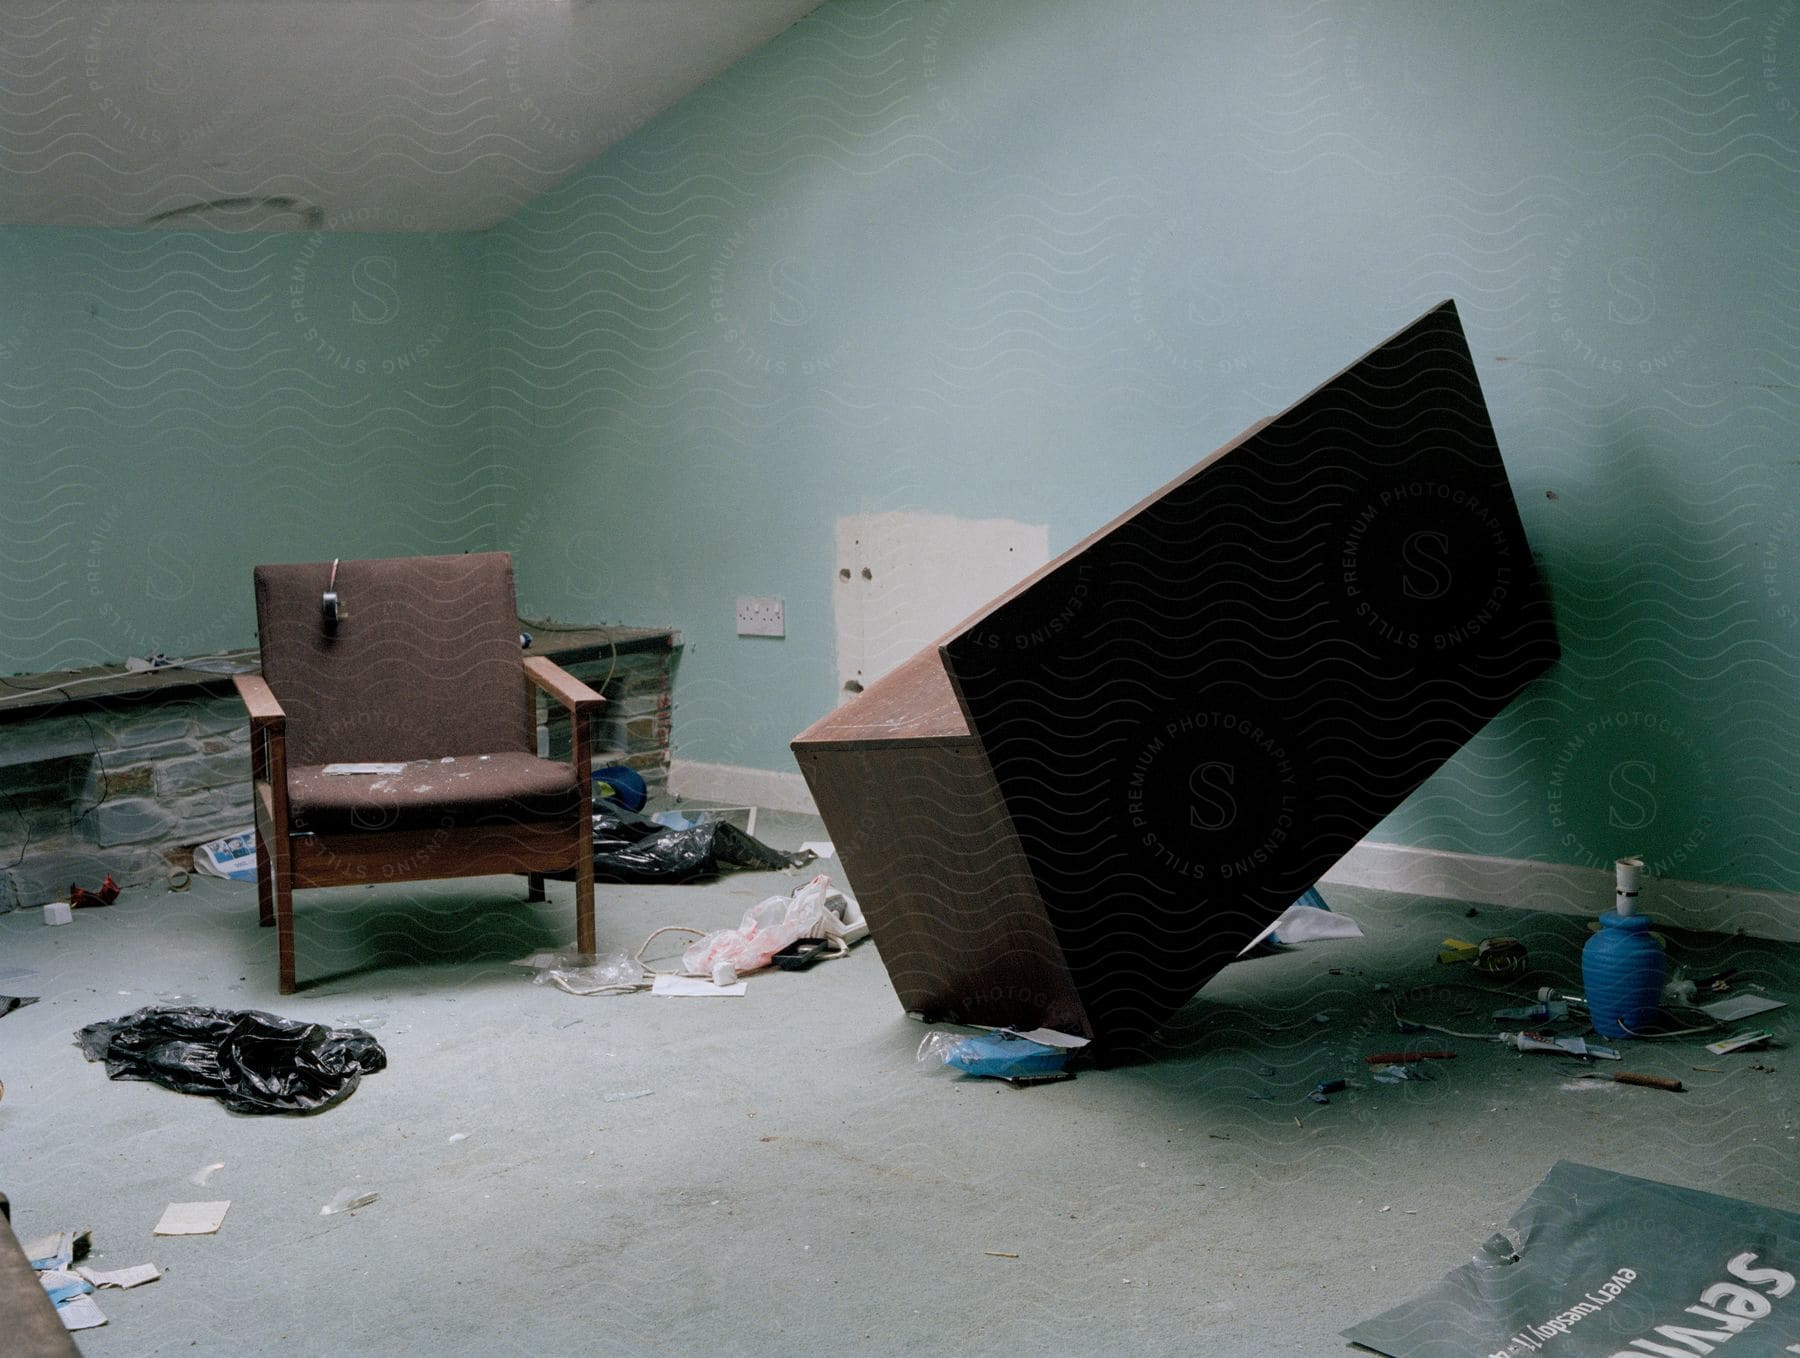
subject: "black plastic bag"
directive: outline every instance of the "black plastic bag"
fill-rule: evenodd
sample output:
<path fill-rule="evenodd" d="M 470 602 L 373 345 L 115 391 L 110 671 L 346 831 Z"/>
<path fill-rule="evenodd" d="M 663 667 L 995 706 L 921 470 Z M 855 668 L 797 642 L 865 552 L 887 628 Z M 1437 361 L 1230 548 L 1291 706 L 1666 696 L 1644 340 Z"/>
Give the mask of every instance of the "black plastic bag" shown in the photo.
<path fill-rule="evenodd" d="M 367 1031 L 302 1022 L 259 1011 L 232 1011 L 200 1006 L 152 1006 L 118 1019 L 90 1024 L 76 1034 L 88 1061 L 105 1061 L 109 1077 L 116 1080 L 147 1080 L 181 1092 L 212 1095 L 233 1111 L 250 1114 L 319 1112 L 348 1098 L 364 1075 L 386 1067 L 385 1052 Z"/>
<path fill-rule="evenodd" d="M 596 881 L 630 884 L 678 883 L 716 875 L 724 868 L 770 870 L 802 867 L 816 856 L 808 852 L 788 853 L 770 847 L 726 821 L 708 821 L 682 829 L 672 829 L 649 818 L 614 806 L 606 806 L 593 814 Z"/>

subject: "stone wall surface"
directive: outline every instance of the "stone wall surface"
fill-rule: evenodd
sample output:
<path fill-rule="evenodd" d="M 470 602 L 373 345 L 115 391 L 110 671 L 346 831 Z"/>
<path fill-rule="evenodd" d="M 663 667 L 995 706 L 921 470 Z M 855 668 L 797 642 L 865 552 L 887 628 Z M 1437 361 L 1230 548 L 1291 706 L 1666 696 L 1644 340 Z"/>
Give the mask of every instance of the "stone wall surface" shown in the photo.
<path fill-rule="evenodd" d="M 108 873 L 125 888 L 161 882 L 174 869 L 190 870 L 194 846 L 252 825 L 248 724 L 235 692 L 189 688 L 132 699 L 111 698 L 0 717 L 0 912 L 68 899 L 71 883 L 96 890 Z M 654 796 L 666 790 L 670 753 L 671 683 L 676 649 L 661 647 L 566 665 L 570 672 L 602 691 L 610 702 L 593 729 L 594 766 L 627 763 L 641 773 Z M 552 755 L 567 757 L 569 723 L 559 710 L 543 708 Z"/>

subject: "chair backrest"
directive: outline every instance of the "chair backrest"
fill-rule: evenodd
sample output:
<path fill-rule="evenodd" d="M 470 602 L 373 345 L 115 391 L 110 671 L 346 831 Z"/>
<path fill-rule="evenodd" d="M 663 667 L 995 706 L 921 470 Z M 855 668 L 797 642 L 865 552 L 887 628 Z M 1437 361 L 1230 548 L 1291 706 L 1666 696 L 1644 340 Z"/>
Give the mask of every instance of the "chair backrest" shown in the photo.
<path fill-rule="evenodd" d="M 503 553 L 340 562 L 335 580 L 343 617 L 328 628 L 320 604 L 331 576 L 331 562 L 256 566 L 254 576 L 263 675 L 288 714 L 288 759 L 295 764 L 390 761 L 533 749 L 523 673 L 511 558 Z"/>

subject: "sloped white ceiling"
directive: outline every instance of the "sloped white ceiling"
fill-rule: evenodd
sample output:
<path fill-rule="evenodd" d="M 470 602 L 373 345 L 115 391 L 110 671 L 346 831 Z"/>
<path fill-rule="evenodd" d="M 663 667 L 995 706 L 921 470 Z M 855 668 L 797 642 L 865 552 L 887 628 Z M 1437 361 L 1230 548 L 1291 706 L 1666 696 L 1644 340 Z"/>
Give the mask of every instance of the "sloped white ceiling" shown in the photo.
<path fill-rule="evenodd" d="M 142 0 L 8 0 L 0 6 L 0 223 L 119 227 L 155 225 L 249 229 L 464 231 L 490 227 L 815 8 L 819 0 Z"/>

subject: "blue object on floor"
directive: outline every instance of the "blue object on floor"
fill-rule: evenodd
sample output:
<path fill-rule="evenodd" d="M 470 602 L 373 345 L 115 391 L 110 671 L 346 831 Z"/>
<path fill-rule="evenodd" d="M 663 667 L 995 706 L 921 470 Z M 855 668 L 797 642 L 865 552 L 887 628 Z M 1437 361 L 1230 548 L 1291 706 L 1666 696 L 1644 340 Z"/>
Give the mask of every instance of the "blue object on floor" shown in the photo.
<path fill-rule="evenodd" d="M 593 778 L 595 795 L 612 801 L 626 810 L 634 812 L 641 811 L 647 800 L 647 787 L 641 776 L 628 766 L 608 766 L 594 771 Z"/>
<path fill-rule="evenodd" d="M 994 1033 L 966 1038 L 950 1051 L 944 1062 L 972 1075 L 1001 1078 L 1054 1074 L 1062 1070 L 1068 1056 L 1068 1049 L 1048 1046 L 1014 1035 Z"/>

